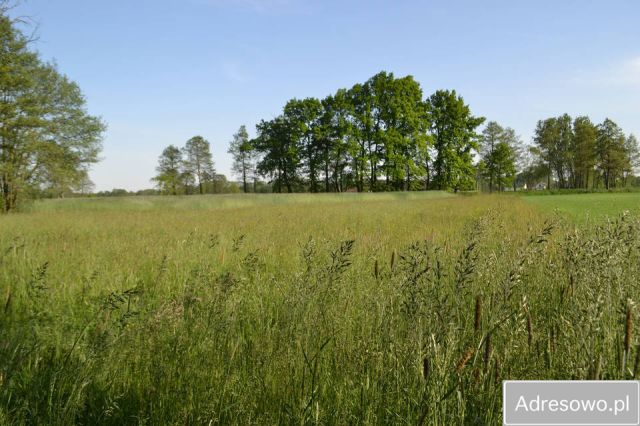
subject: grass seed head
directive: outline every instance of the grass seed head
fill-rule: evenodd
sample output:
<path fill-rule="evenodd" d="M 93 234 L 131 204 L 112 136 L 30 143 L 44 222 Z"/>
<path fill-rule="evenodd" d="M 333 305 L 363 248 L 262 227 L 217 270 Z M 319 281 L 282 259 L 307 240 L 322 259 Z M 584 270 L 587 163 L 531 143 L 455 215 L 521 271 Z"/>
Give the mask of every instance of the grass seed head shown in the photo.
<path fill-rule="evenodd" d="M 475 314 L 474 329 L 476 332 L 480 330 L 481 326 L 482 314 L 482 298 L 481 294 L 476 296 L 475 305 Z"/>
<path fill-rule="evenodd" d="M 430 362 L 427 356 L 423 360 L 423 377 L 425 381 L 427 381 L 429 377 L 430 373 Z"/>
<path fill-rule="evenodd" d="M 625 321 L 624 351 L 627 355 L 629 353 L 632 339 L 633 327 L 633 316 L 632 307 L 630 303 L 628 303 Z"/>
<path fill-rule="evenodd" d="M 463 355 L 458 362 L 457 362 L 455 371 L 459 374 L 464 368 L 467 364 L 471 358 L 474 352 L 473 349 L 468 349 Z"/>

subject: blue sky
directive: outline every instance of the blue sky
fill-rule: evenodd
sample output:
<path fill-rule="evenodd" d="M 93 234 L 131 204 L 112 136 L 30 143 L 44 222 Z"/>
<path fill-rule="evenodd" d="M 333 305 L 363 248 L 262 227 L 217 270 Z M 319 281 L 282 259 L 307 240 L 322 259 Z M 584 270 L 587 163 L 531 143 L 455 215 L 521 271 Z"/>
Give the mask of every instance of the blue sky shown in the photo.
<path fill-rule="evenodd" d="M 29 15 L 37 24 L 39 39 L 35 46 L 46 60 L 55 60 L 62 71 L 78 82 L 87 97 L 90 113 L 102 116 L 109 126 L 104 142 L 103 161 L 93 167 L 91 176 L 99 190 L 115 188 L 138 189 L 150 187 L 160 151 L 169 144 L 183 145 L 189 137 L 199 134 L 210 140 L 217 170 L 230 176 L 230 159 L 226 152 L 229 140 L 240 125 L 245 123 L 253 136 L 257 121 L 276 116 L 288 98 L 321 97 L 363 81 L 383 69 L 399 76 L 411 74 L 421 83 L 426 96 L 438 89 L 457 89 L 475 113 L 513 128 L 529 143 L 537 120 L 567 112 L 573 116 L 587 114 L 597 123 L 610 116 L 627 132 L 640 135 L 640 2 L 636 0 L 437 1 L 369 0 L 27 0 L 13 14 Z"/>

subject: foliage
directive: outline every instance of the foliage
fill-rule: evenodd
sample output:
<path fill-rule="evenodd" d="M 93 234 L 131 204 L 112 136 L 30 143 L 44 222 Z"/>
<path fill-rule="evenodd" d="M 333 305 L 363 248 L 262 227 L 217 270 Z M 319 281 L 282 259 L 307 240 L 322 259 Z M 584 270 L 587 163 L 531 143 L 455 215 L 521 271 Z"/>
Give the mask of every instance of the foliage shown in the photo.
<path fill-rule="evenodd" d="M 183 173 L 182 175 L 183 161 L 182 152 L 178 147 L 171 145 L 164 149 L 159 159 L 159 164 L 157 168 L 158 175 L 153 180 L 157 182 L 158 185 L 165 194 L 178 195 L 178 190 L 183 184 Z"/>
<path fill-rule="evenodd" d="M 480 154 L 481 158 L 479 166 L 483 176 L 488 180 L 489 193 L 496 188 L 500 191 L 512 184 L 514 184 L 516 172 L 516 166 L 518 153 L 521 143 L 514 130 L 510 128 L 503 129 L 498 123 L 491 121 L 487 125 L 483 131 L 480 147 Z"/>
<path fill-rule="evenodd" d="M 633 182 L 630 178 L 636 172 L 639 165 L 637 140 L 634 135 L 625 136 L 621 128 L 614 122 L 608 118 L 602 123 L 596 126 L 585 116 L 581 116 L 572 121 L 567 113 L 562 116 L 539 121 L 536 128 L 534 140 L 536 147 L 535 152 L 540 161 L 545 164 L 547 172 L 547 188 L 552 188 L 552 177 L 557 181 L 557 187 L 561 189 L 576 188 L 596 188 L 601 186 L 607 189 L 619 186 L 626 186 Z"/>
<path fill-rule="evenodd" d="M 484 119 L 472 116 L 469 108 L 455 91 L 445 91 L 439 90 L 428 99 L 429 111 L 431 118 L 431 130 L 434 136 L 434 147 L 437 153 L 433 166 L 434 172 L 434 186 L 438 189 L 448 189 L 463 190 L 473 188 L 475 184 L 474 179 L 475 175 L 472 162 L 472 150 L 477 150 L 477 143 L 479 136 L 475 132 L 477 127 L 483 123 Z"/>
<path fill-rule="evenodd" d="M 208 141 L 201 136 L 195 136 L 188 140 L 183 149 L 184 155 L 183 168 L 184 174 L 189 177 L 187 179 L 197 182 L 199 193 L 204 195 L 204 187 L 205 183 L 212 180 L 215 174 L 214 165 L 210 151 L 210 145 Z"/>
<path fill-rule="evenodd" d="M 62 196 L 73 189 L 87 186 L 87 172 L 89 165 L 97 161 L 101 146 L 101 136 L 106 127 L 99 118 L 90 115 L 86 112 L 85 99 L 77 85 L 59 72 L 54 65 L 45 63 L 29 47 L 29 40 L 0 8 L 0 131 L 0 191 L 1 211 L 6 212 L 16 209 L 20 199 L 43 191 Z"/>
<path fill-rule="evenodd" d="M 275 191 L 340 192 L 351 189 L 362 191 L 434 189 L 468 189 L 473 186 L 472 151 L 475 147 L 475 129 L 483 120 L 471 116 L 468 106 L 453 92 L 441 91 L 428 100 L 423 100 L 422 87 L 410 76 L 396 78 L 392 73 L 380 72 L 362 84 L 357 84 L 349 89 L 342 89 L 321 101 L 313 98 L 293 99 L 286 104 L 281 115 L 269 121 L 261 121 L 257 128 L 258 135 L 252 142 L 253 147 L 262 157 L 258 164 L 258 171 L 271 179 Z M 431 168 L 438 166 L 433 186 Z M 433 142 L 439 157 L 432 158 Z"/>
<path fill-rule="evenodd" d="M 152 179 L 162 193 L 171 195 L 190 194 L 196 186 L 199 194 L 236 192 L 235 185 L 228 184 L 225 176 L 215 173 L 209 142 L 201 136 L 195 136 L 187 141 L 182 149 L 172 145 L 164 149 L 159 159 L 157 170 L 158 174 Z"/>
<path fill-rule="evenodd" d="M 253 188 L 253 192 L 256 192 L 256 182 L 257 180 L 255 164 L 255 151 L 250 141 L 246 126 L 242 125 L 234 136 L 229 146 L 228 153 L 232 155 L 233 162 L 232 167 L 232 171 L 236 174 L 241 177 L 242 183 L 242 188 L 244 193 L 249 192 L 248 187 L 248 180 L 252 179 L 254 183 Z"/>

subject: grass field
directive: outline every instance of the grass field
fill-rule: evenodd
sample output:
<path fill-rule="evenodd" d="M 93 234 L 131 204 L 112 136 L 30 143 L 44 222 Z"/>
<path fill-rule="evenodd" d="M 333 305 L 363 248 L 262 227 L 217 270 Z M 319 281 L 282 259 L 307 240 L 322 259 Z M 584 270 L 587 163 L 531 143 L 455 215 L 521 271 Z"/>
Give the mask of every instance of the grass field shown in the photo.
<path fill-rule="evenodd" d="M 305 194 L 280 194 L 276 195 L 258 194 L 245 194 L 165 197 L 161 196 L 140 196 L 130 197 L 57 199 L 37 201 L 27 207 L 27 211 L 38 212 L 68 210 L 72 211 L 83 210 L 113 210 L 117 211 L 128 210 L 181 210 L 222 209 L 265 206 L 318 204 L 335 203 L 351 203 L 363 201 L 397 202 L 402 201 L 439 199 L 455 197 L 451 193 L 440 191 L 428 192 L 381 193 Z"/>
<path fill-rule="evenodd" d="M 603 193 L 581 194 L 567 194 L 547 196 L 529 196 L 522 198 L 526 201 L 546 212 L 551 212 L 555 210 L 568 214 L 571 218 L 580 222 L 598 221 L 607 216 L 614 217 L 626 210 L 634 214 L 640 214 L 640 193 L 636 192 L 631 192 L 627 193 Z"/>
<path fill-rule="evenodd" d="M 0 217 L 0 289 L 2 297 L 0 328 L 0 424 L 119 424 L 497 424 L 501 423 L 501 379 L 628 379 L 636 377 L 640 359 L 633 328 L 640 281 L 640 222 L 636 214 L 619 215 L 639 202 L 626 194 L 533 197 L 495 196 L 454 196 L 442 193 L 227 196 L 55 200 L 37 203 L 24 213 Z M 589 221 L 582 220 L 584 205 L 593 212 Z"/>

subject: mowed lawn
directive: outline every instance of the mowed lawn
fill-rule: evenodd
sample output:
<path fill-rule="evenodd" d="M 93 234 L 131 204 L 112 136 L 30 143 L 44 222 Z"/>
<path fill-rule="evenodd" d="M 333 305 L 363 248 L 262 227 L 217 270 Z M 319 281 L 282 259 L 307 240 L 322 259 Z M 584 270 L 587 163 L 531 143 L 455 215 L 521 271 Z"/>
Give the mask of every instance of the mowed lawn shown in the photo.
<path fill-rule="evenodd" d="M 557 211 L 581 223 L 596 223 L 607 217 L 614 217 L 625 211 L 636 214 L 640 213 L 640 192 L 631 192 L 629 193 L 604 193 L 582 194 L 537 195 L 523 196 L 522 199 L 527 203 L 537 208 L 546 213 L 551 213 Z"/>
<path fill-rule="evenodd" d="M 638 201 L 633 194 L 526 197 L 493 195 L 466 196 L 435 192 L 413 193 L 191 196 L 51 200 L 35 203 L 25 212 L 0 218 L 0 424 L 420 424 L 500 424 L 501 379 L 633 379 L 636 373 L 620 363 L 626 310 L 640 293 L 640 256 L 636 243 L 640 235 L 639 218 L 609 223 L 600 219 L 605 232 L 579 219 L 588 210 L 591 217 L 618 214 Z M 624 359 L 639 357 L 634 334 Z M 567 210 L 564 218 L 552 213 L 555 207 Z"/>

